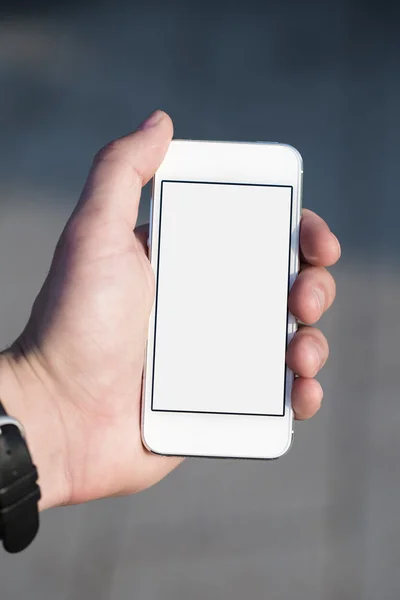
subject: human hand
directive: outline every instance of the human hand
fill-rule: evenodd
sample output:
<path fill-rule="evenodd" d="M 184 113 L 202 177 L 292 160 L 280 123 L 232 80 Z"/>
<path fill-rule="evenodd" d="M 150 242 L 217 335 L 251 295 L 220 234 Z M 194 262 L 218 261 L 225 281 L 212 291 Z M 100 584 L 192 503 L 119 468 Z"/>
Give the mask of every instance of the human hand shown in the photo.
<path fill-rule="evenodd" d="M 135 229 L 142 186 L 151 178 L 162 161 L 172 137 L 172 123 L 167 114 L 157 111 L 136 132 L 109 144 L 97 154 L 81 197 L 58 243 L 49 274 L 36 300 L 27 326 L 12 348 L 0 356 L 0 396 L 9 414 L 19 418 L 25 426 L 29 445 L 39 472 L 43 498 L 41 508 L 64 504 L 78 503 L 101 497 L 133 493 L 153 485 L 180 463 L 181 459 L 153 455 L 142 446 L 140 431 L 140 405 L 144 355 L 149 318 L 154 298 L 154 277 L 147 255 L 147 228 Z M 314 324 L 335 299 L 335 282 L 325 267 L 335 263 L 340 255 L 339 243 L 321 218 L 304 209 L 301 230 L 302 269 L 290 293 L 289 308 L 302 323 Z M 302 326 L 290 344 L 287 355 L 287 363 L 298 375 L 294 383 L 292 398 L 295 415 L 302 419 L 311 417 L 319 408 L 323 390 L 314 378 L 327 359 L 328 345 L 322 333 L 314 328 Z"/>

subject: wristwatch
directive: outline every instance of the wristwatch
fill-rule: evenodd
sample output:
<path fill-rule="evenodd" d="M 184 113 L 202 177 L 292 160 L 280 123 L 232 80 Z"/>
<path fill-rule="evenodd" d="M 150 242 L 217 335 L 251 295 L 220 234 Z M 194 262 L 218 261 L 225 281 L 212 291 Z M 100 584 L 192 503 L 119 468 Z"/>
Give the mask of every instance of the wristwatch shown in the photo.
<path fill-rule="evenodd" d="M 41 496 L 40 489 L 37 483 L 38 477 L 37 470 L 33 463 L 26 443 L 24 430 L 21 424 L 15 419 L 9 416 L 0 401 L 0 538 L 6 551 L 10 553 L 16 553 L 25 549 L 35 538 L 39 528 L 39 518 L 38 503 Z"/>

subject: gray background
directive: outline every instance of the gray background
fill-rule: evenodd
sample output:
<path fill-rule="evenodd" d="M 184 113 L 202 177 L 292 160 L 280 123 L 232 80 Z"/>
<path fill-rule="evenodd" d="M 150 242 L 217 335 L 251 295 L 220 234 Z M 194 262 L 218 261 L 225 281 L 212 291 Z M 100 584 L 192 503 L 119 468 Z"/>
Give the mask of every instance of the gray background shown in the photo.
<path fill-rule="evenodd" d="M 323 411 L 309 423 L 298 425 L 294 449 L 283 459 L 272 464 L 191 460 L 154 489 L 134 497 L 45 512 L 40 538 L 26 554 L 12 558 L 0 553 L 1 597 L 41 599 L 224 599 L 279 600 L 396 599 L 399 593 L 400 415 L 398 403 L 400 282 L 398 277 L 399 161 L 399 12 L 394 2 L 237 2 L 191 3 L 139 2 L 89 3 L 21 3 L 2 2 L 0 29 L 0 282 L 0 342 L 4 347 L 20 333 L 47 268 L 57 237 L 76 200 L 94 152 L 107 141 L 130 130 L 152 109 L 161 106 L 175 118 L 176 136 L 209 139 L 286 141 L 300 148 L 305 162 L 305 204 L 325 217 L 342 242 L 343 258 L 334 270 L 338 284 L 338 302 L 321 323 L 331 343 L 331 358 L 321 377 L 326 393 Z M 251 236 L 251 213 L 242 225 Z M 148 205 L 143 202 L 141 220 L 146 220 Z"/>

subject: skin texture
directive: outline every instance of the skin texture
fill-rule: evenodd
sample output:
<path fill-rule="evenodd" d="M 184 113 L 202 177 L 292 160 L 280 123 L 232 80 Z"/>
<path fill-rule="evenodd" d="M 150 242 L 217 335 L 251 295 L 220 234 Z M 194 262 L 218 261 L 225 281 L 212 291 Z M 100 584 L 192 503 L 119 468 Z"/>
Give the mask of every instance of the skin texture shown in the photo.
<path fill-rule="evenodd" d="M 147 232 L 145 228 L 135 229 L 142 186 L 151 178 L 163 159 L 173 134 L 172 122 L 164 112 L 156 111 L 136 132 L 109 144 L 96 155 L 81 197 L 59 240 L 48 276 L 35 302 L 26 328 L 12 347 L 0 355 L 0 396 L 8 412 L 24 423 L 31 452 L 39 470 L 43 497 L 41 508 L 83 502 L 102 497 L 134 493 L 153 485 L 178 465 L 182 460 L 151 455 L 142 445 L 140 434 L 140 398 L 147 328 L 154 297 L 154 277 L 147 255 Z M 311 327 L 331 305 L 335 296 L 335 281 L 325 268 L 335 263 L 340 255 L 339 243 L 323 220 L 309 210 L 303 210 L 301 229 L 302 270 L 290 293 L 289 307 L 303 324 L 288 348 L 287 363 L 298 375 L 294 383 L 292 400 L 297 419 L 308 419 L 319 409 L 323 394 L 320 384 L 314 378 L 328 358 L 328 344 L 321 331 Z"/>

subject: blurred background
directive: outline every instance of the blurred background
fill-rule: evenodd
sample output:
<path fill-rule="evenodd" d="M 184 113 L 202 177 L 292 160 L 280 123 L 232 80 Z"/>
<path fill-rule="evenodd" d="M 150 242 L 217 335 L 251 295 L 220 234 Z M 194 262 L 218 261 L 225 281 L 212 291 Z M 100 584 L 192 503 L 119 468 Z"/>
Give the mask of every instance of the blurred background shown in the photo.
<path fill-rule="evenodd" d="M 399 6 L 397 2 L 342 0 L 193 2 L 40 0 L 3 0 L 0 4 L 0 343 L 4 347 L 20 333 L 50 262 L 56 240 L 77 199 L 94 152 L 108 140 L 132 130 L 153 108 L 162 107 L 174 117 L 177 137 L 231 140 L 270 140 L 291 143 L 303 153 L 305 169 L 304 205 L 321 213 L 342 242 L 343 258 L 336 269 L 338 300 L 321 324 L 331 343 L 331 358 L 320 377 L 325 389 L 324 409 L 310 423 L 298 425 L 292 452 L 275 463 L 191 460 L 156 487 L 135 497 L 109 500 L 44 513 L 40 538 L 24 555 L 11 557 L 0 552 L 0 583 L 2 598 L 113 600 L 174 600 L 178 599 L 265 600 L 390 600 L 400 597 L 400 485 L 399 326 L 400 290 L 398 225 L 400 214 L 399 186 L 400 78 Z M 148 194 L 146 190 L 140 216 L 142 222 L 148 218 Z M 251 213 L 242 225 L 251 230 Z"/>

